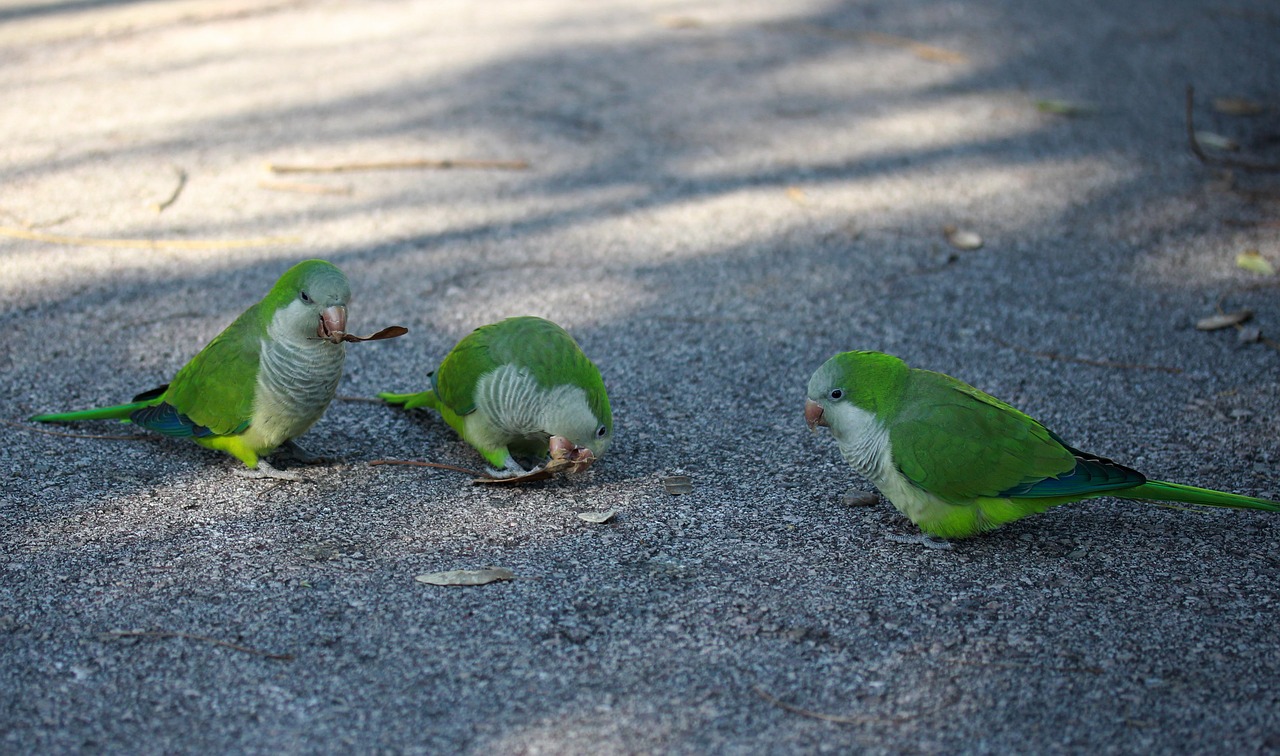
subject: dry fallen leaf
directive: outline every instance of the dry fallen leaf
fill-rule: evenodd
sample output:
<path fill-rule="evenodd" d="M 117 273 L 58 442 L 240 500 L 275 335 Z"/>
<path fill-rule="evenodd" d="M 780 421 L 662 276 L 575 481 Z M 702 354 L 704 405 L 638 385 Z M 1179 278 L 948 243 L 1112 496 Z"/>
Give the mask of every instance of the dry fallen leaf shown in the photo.
<path fill-rule="evenodd" d="M 502 486 L 507 485 L 517 485 L 529 482 L 548 480 L 555 474 L 541 467 L 523 474 L 509 477 L 479 477 L 472 480 L 473 484 L 478 484 Z"/>
<path fill-rule="evenodd" d="M 1035 106 L 1040 112 L 1071 117 L 1091 116 L 1097 113 L 1097 108 L 1092 104 L 1053 99 L 1035 100 Z"/>
<path fill-rule="evenodd" d="M 675 475 L 662 478 L 662 483 L 666 492 L 672 495 L 688 494 L 692 492 L 692 477 L 684 475 Z"/>
<path fill-rule="evenodd" d="M 1253 313 L 1250 310 L 1244 309 L 1232 313 L 1220 314 L 1203 318 L 1196 322 L 1195 326 L 1197 330 L 1209 331 L 1221 329 L 1237 325 L 1246 321 L 1251 318 Z"/>
<path fill-rule="evenodd" d="M 1237 151 L 1239 148 L 1239 144 L 1230 138 L 1213 132 L 1203 131 L 1195 131 L 1195 138 L 1202 146 L 1221 151 Z"/>
<path fill-rule="evenodd" d="M 416 581 L 427 584 L 442 586 L 472 586 L 483 585 L 499 581 L 513 580 L 515 576 L 513 572 L 507 569 L 499 567 L 486 567 L 481 569 L 469 570 L 455 570 L 419 575 L 415 577 Z"/>
<path fill-rule="evenodd" d="M 408 333 L 408 329 L 401 326 L 390 326 L 379 331 L 367 337 L 361 337 L 348 333 L 342 334 L 342 340 L 349 342 L 359 342 L 379 340 L 394 338 L 404 335 Z"/>
<path fill-rule="evenodd" d="M 948 243 L 955 248 L 964 251 L 970 251 L 978 249 L 983 246 L 984 242 L 981 236 L 975 232 L 965 229 L 961 229 L 951 225 L 944 227 L 943 231 Z"/>
<path fill-rule="evenodd" d="M 659 24 L 670 29 L 680 30 L 701 28 L 706 25 L 703 21 L 695 17 L 681 16 L 672 16 L 659 19 Z"/>
<path fill-rule="evenodd" d="M 1276 271 L 1271 262 L 1261 255 L 1259 251 L 1255 249 L 1250 249 L 1238 254 L 1236 258 L 1236 264 L 1239 268 L 1263 275 L 1275 275 Z"/>
<path fill-rule="evenodd" d="M 578 513 L 577 517 L 586 522 L 596 524 L 604 524 L 610 521 L 616 516 L 617 512 L 616 508 L 612 508 L 602 511 L 595 511 Z"/>
<path fill-rule="evenodd" d="M 567 459 L 550 459 L 546 464 L 519 475 L 507 477 L 480 477 L 473 480 L 473 484 L 498 485 L 516 485 L 528 482 L 542 481 L 550 479 L 562 471 L 567 472 L 572 470 L 574 463 Z"/>
<path fill-rule="evenodd" d="M 1254 116 L 1265 112 L 1266 107 L 1259 103 L 1244 98 L 1234 97 L 1214 98 L 1213 106 L 1216 111 L 1223 114 L 1237 116 Z"/>

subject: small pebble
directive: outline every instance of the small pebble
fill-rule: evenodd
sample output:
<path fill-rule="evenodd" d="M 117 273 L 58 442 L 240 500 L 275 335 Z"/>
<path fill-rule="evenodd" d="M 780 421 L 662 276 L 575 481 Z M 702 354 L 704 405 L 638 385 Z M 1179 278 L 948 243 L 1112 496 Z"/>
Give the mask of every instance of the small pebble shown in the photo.
<path fill-rule="evenodd" d="M 1262 337 L 1261 327 L 1254 325 L 1242 327 L 1237 334 L 1237 339 L 1238 343 L 1245 344 L 1258 343 Z"/>
<path fill-rule="evenodd" d="M 1252 317 L 1252 312 L 1246 309 L 1234 312 L 1214 315 L 1199 319 L 1195 325 L 1197 330 L 1211 331 L 1229 327 L 1245 322 Z"/>
<path fill-rule="evenodd" d="M 879 497 L 877 493 L 872 491 L 853 490 L 841 496 L 841 504 L 853 507 L 860 507 L 873 506 L 879 503 Z"/>
<path fill-rule="evenodd" d="M 958 228 L 954 226 L 948 226 L 943 229 L 945 237 L 950 245 L 959 250 L 966 251 L 971 251 L 979 249 L 983 246 L 984 242 L 981 236 L 972 230 Z"/>
<path fill-rule="evenodd" d="M 604 511 L 594 511 L 578 513 L 577 516 L 580 520 L 590 523 L 597 524 L 603 524 L 608 522 L 614 518 L 618 511 L 614 507 Z"/>
<path fill-rule="evenodd" d="M 672 495 L 688 494 L 692 492 L 692 477 L 684 475 L 675 475 L 662 478 L 662 483 L 666 492 Z"/>

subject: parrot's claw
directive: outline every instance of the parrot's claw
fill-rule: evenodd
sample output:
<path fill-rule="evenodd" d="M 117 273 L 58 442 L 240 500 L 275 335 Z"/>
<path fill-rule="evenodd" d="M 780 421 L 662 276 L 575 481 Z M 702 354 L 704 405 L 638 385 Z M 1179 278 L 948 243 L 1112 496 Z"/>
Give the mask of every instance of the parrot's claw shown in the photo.
<path fill-rule="evenodd" d="M 287 456 L 300 464 L 311 465 L 323 464 L 335 461 L 330 457 L 311 453 L 295 441 L 291 439 L 284 442 L 278 449 L 276 454 Z"/>
<path fill-rule="evenodd" d="M 237 476 L 250 479 L 271 479 L 295 482 L 309 482 L 307 478 L 297 473 L 277 469 L 261 458 L 256 469 L 239 468 L 234 471 Z"/>
<path fill-rule="evenodd" d="M 505 469 L 486 468 L 487 478 L 476 478 L 473 482 L 479 484 L 519 484 L 550 479 L 563 468 L 565 464 L 558 464 L 553 460 L 544 465 L 527 470 L 511 459 Z"/>
<path fill-rule="evenodd" d="M 890 534 L 885 537 L 891 542 L 921 545 L 927 549 L 942 550 L 951 550 L 953 547 L 952 543 L 946 540 L 936 539 L 924 534 L 909 535 Z"/>

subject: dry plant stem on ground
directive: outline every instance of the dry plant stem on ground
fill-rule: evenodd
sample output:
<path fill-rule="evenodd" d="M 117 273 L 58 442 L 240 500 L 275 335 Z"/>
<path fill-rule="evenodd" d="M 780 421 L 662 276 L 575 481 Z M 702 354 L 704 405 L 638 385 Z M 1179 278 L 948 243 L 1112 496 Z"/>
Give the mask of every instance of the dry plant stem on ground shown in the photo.
<path fill-rule="evenodd" d="M 29 431 L 46 435 L 69 438 L 100 440 L 151 440 L 159 437 L 147 434 L 130 434 L 126 435 L 100 434 L 78 434 L 47 429 L 33 426 L 19 422 L 0 418 L 0 423 Z"/>
<path fill-rule="evenodd" d="M 426 169 L 446 170 L 459 169 L 515 170 L 526 170 L 530 168 L 529 162 L 524 160 L 473 160 L 463 159 L 455 160 L 408 159 L 389 161 L 341 163 L 337 164 L 316 164 L 308 165 L 267 163 L 266 170 L 278 174 L 315 173 L 338 173 L 393 170 Z"/>
<path fill-rule="evenodd" d="M 1247 172 L 1264 173 L 1280 172 L 1280 163 L 1266 163 L 1217 155 L 1212 156 L 1206 153 L 1196 137 L 1193 120 L 1194 86 L 1188 85 L 1186 89 L 1185 118 L 1188 142 L 1191 150 L 1201 162 L 1210 165 L 1230 168 Z"/>
<path fill-rule="evenodd" d="M 262 237 L 242 239 L 213 240 L 149 239 L 126 239 L 87 237 L 50 234 L 15 227 L 0 227 L 0 236 L 61 245 L 162 250 L 178 250 L 199 251 L 293 245 L 301 240 L 297 237 Z"/>
<path fill-rule="evenodd" d="M 908 721 L 911 717 L 880 717 L 868 715 L 834 715 L 810 710 L 785 702 L 770 694 L 759 686 L 753 686 L 753 691 L 765 701 L 786 711 L 810 718 L 840 724 L 857 724 L 891 722 L 896 723 Z"/>
<path fill-rule="evenodd" d="M 173 631 L 108 631 L 102 635 L 110 637 L 127 638 L 144 637 L 167 638 L 178 638 L 209 643 L 238 651 L 271 659 L 285 661 L 291 661 L 295 658 L 293 654 L 276 654 L 214 638 L 195 634 Z"/>

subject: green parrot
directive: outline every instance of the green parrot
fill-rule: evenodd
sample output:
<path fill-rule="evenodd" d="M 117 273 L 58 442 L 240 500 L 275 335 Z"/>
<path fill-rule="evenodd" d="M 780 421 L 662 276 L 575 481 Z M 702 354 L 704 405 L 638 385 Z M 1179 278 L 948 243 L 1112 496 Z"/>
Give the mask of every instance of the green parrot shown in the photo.
<path fill-rule="evenodd" d="M 549 459 L 567 464 L 569 472 L 582 472 L 604 453 L 611 440 L 613 428 L 610 405 L 600 373 L 569 334 L 558 325 L 539 317 L 515 317 L 478 328 L 459 342 L 429 376 L 430 389 L 412 394 L 379 393 L 383 401 L 409 409 L 427 407 L 438 411 L 446 422 L 482 455 L 498 477 L 512 477 L 526 472 L 519 459 L 541 464 Z"/>
<path fill-rule="evenodd" d="M 278 470 L 260 458 L 282 446 L 302 462 L 315 460 L 292 440 L 306 432 L 321 416 L 333 398 L 343 370 L 349 285 L 342 271 L 324 260 L 307 260 L 288 269 L 261 301 L 250 307 L 179 370 L 170 383 L 135 396 L 131 403 L 81 411 L 35 415 L 31 421 L 48 422 L 117 419 L 176 437 L 189 438 L 204 447 L 229 453 L 254 472 L 249 477 L 299 478 Z"/>
<path fill-rule="evenodd" d="M 1280 511 L 1280 502 L 1153 480 L 1110 460 L 1072 448 L 1050 430 L 1017 409 L 950 376 L 908 367 L 900 358 L 877 352 L 846 352 L 832 357 L 813 374 L 808 386 L 805 416 L 808 427 L 829 426 L 845 460 L 877 487 L 893 505 L 926 533 L 945 538 L 969 537 L 1060 504 L 1103 496 L 1142 500 L 1183 502 L 1224 507 Z"/>

